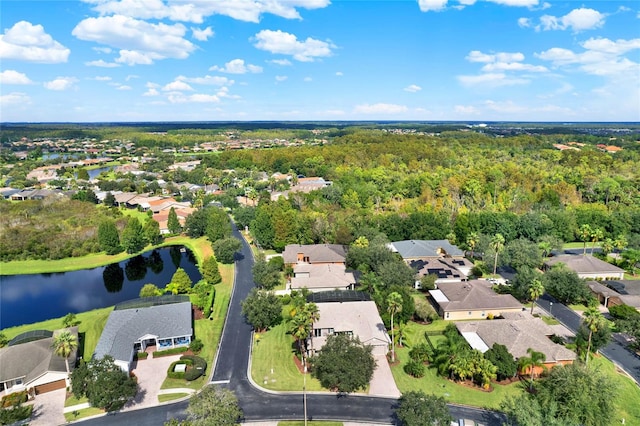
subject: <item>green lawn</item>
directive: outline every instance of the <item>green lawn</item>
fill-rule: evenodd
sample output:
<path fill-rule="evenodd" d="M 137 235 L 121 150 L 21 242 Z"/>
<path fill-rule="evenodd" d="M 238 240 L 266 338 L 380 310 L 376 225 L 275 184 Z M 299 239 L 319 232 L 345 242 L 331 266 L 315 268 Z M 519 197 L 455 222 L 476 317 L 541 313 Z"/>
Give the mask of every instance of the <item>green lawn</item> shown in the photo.
<path fill-rule="evenodd" d="M 94 268 L 123 261 L 138 255 L 139 253 L 130 254 L 123 252 L 116 255 L 108 255 L 102 252 L 79 257 L 69 258 L 54 260 L 28 260 L 7 262 L 0 264 L 0 275 L 11 275 L 64 272 Z M 211 245 L 206 237 L 194 239 L 185 236 L 170 237 L 158 246 L 147 246 L 142 252 L 151 250 L 156 247 L 162 247 L 176 245 L 183 245 L 189 248 L 194 254 L 199 264 L 207 257 L 213 255 L 213 251 Z"/>
<path fill-rule="evenodd" d="M 571 242 L 563 244 L 563 250 L 570 249 L 583 249 L 584 247 L 584 242 L 580 241 L 576 242 Z M 586 245 L 588 255 L 593 244 L 590 240 Z M 596 242 L 595 246 L 596 248 L 600 247 L 601 243 L 600 242 Z"/>
<path fill-rule="evenodd" d="M 557 325 L 561 323 L 556 319 L 552 317 L 548 316 L 542 316 L 541 319 L 548 325 Z"/>
<path fill-rule="evenodd" d="M 67 422 L 79 420 L 88 417 L 104 413 L 104 410 L 92 407 L 87 408 L 79 410 L 74 412 L 64 413 L 64 416 Z"/>
<path fill-rule="evenodd" d="M 343 422 L 321 421 L 307 421 L 306 426 L 343 426 Z M 305 426 L 305 421 L 281 421 L 276 425 L 281 426 Z"/>
<path fill-rule="evenodd" d="M 84 338 L 84 347 L 82 353 L 85 359 L 90 359 L 96 346 L 108 317 L 113 308 L 113 306 L 76 314 L 77 321 L 80 321 L 79 328 L 79 332 Z M 48 330 L 52 331 L 63 327 L 63 317 L 52 319 L 40 322 L 3 329 L 2 331 L 9 340 L 24 332 L 35 330 Z"/>
<path fill-rule="evenodd" d="M 169 401 L 182 398 L 187 396 L 190 394 L 184 393 L 176 393 L 174 394 L 164 394 L 158 395 L 158 402 L 161 402 L 160 403 Z"/>
<path fill-rule="evenodd" d="M 254 339 L 251 372 L 253 380 L 259 385 L 268 389 L 283 391 L 302 391 L 303 385 L 303 376 L 299 371 L 294 362 L 294 340 L 286 331 L 286 324 L 283 323 L 260 335 L 258 339 Z M 318 380 L 313 378 L 308 374 L 306 380 L 306 388 L 310 391 L 328 391 L 320 385 Z"/>
<path fill-rule="evenodd" d="M 626 424 L 640 426 L 640 388 L 630 379 L 626 376 L 617 372 L 613 363 L 602 356 L 591 358 L 590 367 L 598 368 L 605 372 L 613 379 L 617 393 L 613 398 L 617 410 L 610 420 L 615 424 L 621 424 L 623 418 Z"/>

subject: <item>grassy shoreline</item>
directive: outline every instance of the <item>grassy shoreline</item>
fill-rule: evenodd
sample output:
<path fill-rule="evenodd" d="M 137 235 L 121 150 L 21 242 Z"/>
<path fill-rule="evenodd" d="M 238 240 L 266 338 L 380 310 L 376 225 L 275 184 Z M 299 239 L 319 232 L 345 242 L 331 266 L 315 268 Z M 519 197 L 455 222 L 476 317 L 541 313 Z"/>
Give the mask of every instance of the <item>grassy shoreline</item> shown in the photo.
<path fill-rule="evenodd" d="M 103 252 L 79 257 L 54 260 L 32 260 L 16 261 L 0 263 L 0 276 L 15 275 L 67 272 L 86 269 L 91 269 L 123 261 L 136 256 L 140 254 L 157 248 L 176 245 L 183 245 L 191 250 L 194 254 L 199 266 L 206 257 L 213 255 L 213 251 L 209 242 L 205 237 L 194 239 L 183 236 L 169 237 L 162 243 L 158 245 L 150 245 L 146 247 L 141 252 L 130 254 L 124 252 L 116 255 L 108 255 Z"/>

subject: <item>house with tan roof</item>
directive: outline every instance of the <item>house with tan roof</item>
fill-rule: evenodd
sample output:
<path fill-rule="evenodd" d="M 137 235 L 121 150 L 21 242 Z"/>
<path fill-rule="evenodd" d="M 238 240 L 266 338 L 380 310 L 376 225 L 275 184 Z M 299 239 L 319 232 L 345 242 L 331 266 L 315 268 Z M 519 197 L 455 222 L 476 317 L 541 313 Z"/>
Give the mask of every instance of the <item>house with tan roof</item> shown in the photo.
<path fill-rule="evenodd" d="M 347 271 L 345 265 L 341 264 L 321 264 L 299 263 L 294 266 L 293 271 L 293 276 L 290 280 L 287 287 L 292 290 L 297 290 L 305 288 L 312 292 L 316 292 L 334 290 L 353 290 L 356 282 L 353 272 Z"/>
<path fill-rule="evenodd" d="M 619 280 L 617 281 L 608 281 L 603 284 L 595 281 L 588 281 L 587 284 L 592 292 L 605 307 L 609 307 L 623 304 L 633 307 L 640 312 L 640 281 L 634 280 Z"/>
<path fill-rule="evenodd" d="M 516 360 L 524 356 L 530 356 L 526 351 L 530 348 L 545 355 L 544 367 L 549 368 L 558 365 L 571 364 L 577 357 L 576 353 L 559 344 L 557 344 L 550 340 L 550 336 L 554 334 L 554 330 L 540 319 L 532 316 L 529 312 L 523 311 L 515 313 L 505 313 L 504 318 L 490 321 L 457 322 L 455 326 L 471 347 L 484 353 L 496 343 L 506 346 L 507 350 Z"/>
<path fill-rule="evenodd" d="M 508 294 L 498 294 L 493 291 L 490 283 L 484 280 L 472 280 L 468 281 L 437 284 L 439 289 L 429 291 L 431 297 L 437 305 L 439 314 L 446 320 L 461 320 L 484 319 L 490 316 L 497 317 L 512 312 L 519 312 L 524 309 L 523 305 L 512 296 Z"/>
<path fill-rule="evenodd" d="M 544 266 L 548 269 L 559 263 L 563 263 L 571 270 L 577 273 L 580 278 L 587 279 L 598 279 L 609 280 L 624 279 L 624 270 L 599 259 L 591 255 L 560 255 L 552 257 L 545 261 Z"/>
<path fill-rule="evenodd" d="M 335 334 L 347 334 L 358 338 L 364 344 L 372 346 L 374 356 L 387 354 L 391 341 L 374 301 L 348 301 L 320 302 L 316 303 L 321 318 L 314 323 L 309 343 L 307 347 L 313 352 L 321 350 L 328 336 Z"/>
<path fill-rule="evenodd" d="M 333 244 L 320 244 L 306 245 L 294 244 L 286 246 L 283 252 L 283 257 L 285 265 L 294 265 L 298 263 L 321 264 L 346 264 L 346 250 L 343 245 Z"/>

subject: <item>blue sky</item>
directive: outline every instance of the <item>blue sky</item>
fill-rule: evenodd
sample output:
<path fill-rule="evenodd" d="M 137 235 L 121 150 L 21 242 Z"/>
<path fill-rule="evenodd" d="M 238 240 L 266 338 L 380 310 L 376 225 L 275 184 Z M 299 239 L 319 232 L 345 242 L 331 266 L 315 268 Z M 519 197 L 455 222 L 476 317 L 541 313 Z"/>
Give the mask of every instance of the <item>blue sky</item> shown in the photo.
<path fill-rule="evenodd" d="M 640 1 L 451 0 L 383 1 L 353 0 L 121 0 L 43 1 L 3 0 L 0 4 L 0 121 L 53 121 L 76 122 L 131 121 L 308 120 L 640 121 Z"/>

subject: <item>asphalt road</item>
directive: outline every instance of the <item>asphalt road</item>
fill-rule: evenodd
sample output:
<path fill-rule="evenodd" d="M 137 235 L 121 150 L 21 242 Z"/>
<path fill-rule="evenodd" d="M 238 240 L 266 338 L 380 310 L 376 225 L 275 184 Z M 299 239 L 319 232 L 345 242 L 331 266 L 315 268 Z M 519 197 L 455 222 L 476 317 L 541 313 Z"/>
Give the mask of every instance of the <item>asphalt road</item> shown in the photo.
<path fill-rule="evenodd" d="M 599 352 L 615 363 L 632 377 L 640 386 L 640 357 L 631 352 L 621 343 L 613 339 L 611 343 L 600 349 Z M 576 334 L 581 322 L 581 317 L 572 310 L 545 293 L 537 302 L 539 306 L 548 312 Z"/>
<path fill-rule="evenodd" d="M 228 314 L 224 328 L 217 361 L 213 368 L 211 382 L 234 391 L 242 408 L 245 421 L 288 420 L 304 420 L 304 404 L 302 392 L 281 394 L 261 391 L 250 383 L 247 374 L 252 335 L 252 328 L 246 322 L 241 312 L 241 303 L 253 287 L 252 273 L 253 259 L 250 249 L 235 227 L 233 235 L 243 242 L 242 249 L 236 263 L 236 280 Z M 398 402 L 396 399 L 352 395 L 340 396 L 332 394 L 324 395 L 313 394 L 307 396 L 307 418 L 317 420 L 334 420 L 389 424 L 395 424 L 394 412 Z M 187 402 L 180 402 L 151 408 L 114 414 L 84 421 L 92 425 L 128 425 L 133 424 L 141 426 L 161 425 L 172 418 L 184 419 Z M 448 405 L 453 418 L 467 418 L 488 426 L 501 425 L 504 419 L 500 413 L 455 405 Z"/>

